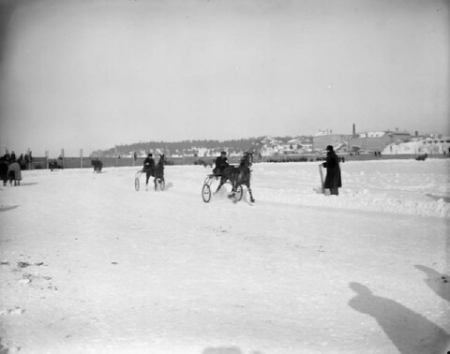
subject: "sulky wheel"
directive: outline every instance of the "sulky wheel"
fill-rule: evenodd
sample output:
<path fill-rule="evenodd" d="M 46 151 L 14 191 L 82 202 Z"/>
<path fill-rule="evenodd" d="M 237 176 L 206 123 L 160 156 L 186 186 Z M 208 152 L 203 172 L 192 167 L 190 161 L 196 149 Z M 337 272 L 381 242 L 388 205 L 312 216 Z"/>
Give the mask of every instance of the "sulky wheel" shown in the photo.
<path fill-rule="evenodd" d="M 211 200 L 211 197 L 212 195 L 210 186 L 208 184 L 204 184 L 202 188 L 202 197 L 204 202 L 207 203 Z"/>
<path fill-rule="evenodd" d="M 135 190 L 138 191 L 139 191 L 140 187 L 140 182 L 139 177 L 135 177 Z"/>
<path fill-rule="evenodd" d="M 233 196 L 236 201 L 240 201 L 242 199 L 243 193 L 243 189 L 241 185 L 239 185 L 241 184 L 237 185 L 236 190 L 234 194 L 234 196 Z"/>
<path fill-rule="evenodd" d="M 165 187 L 165 183 L 164 179 L 160 178 L 158 178 L 157 180 L 156 178 L 155 185 L 155 191 L 159 189 L 160 191 L 164 191 Z"/>

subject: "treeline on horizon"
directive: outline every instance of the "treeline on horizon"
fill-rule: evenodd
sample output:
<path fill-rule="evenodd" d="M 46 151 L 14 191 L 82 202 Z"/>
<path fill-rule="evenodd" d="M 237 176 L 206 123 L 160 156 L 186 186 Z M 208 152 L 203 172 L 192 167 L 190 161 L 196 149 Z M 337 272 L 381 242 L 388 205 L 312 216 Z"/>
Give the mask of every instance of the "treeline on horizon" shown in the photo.
<path fill-rule="evenodd" d="M 263 144 L 263 140 L 268 137 L 263 136 L 261 137 L 256 137 L 225 140 L 222 141 L 218 140 L 185 140 L 176 142 L 156 141 L 142 142 L 130 144 L 116 145 L 116 146 L 106 150 L 96 150 L 90 155 L 99 157 L 117 154 L 122 155 L 129 155 L 135 152 L 149 152 L 158 150 L 173 154 L 192 151 L 201 148 L 205 148 L 210 150 L 219 152 L 224 149 L 228 150 L 230 152 L 239 152 L 260 149 Z M 274 137 L 272 138 L 282 143 L 286 143 L 294 137 L 286 136 L 284 137 Z"/>

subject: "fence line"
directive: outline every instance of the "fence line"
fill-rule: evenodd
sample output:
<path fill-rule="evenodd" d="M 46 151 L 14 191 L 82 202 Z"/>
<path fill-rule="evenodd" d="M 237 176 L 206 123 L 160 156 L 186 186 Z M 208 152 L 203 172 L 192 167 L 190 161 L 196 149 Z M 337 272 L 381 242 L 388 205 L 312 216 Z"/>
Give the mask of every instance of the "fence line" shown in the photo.
<path fill-rule="evenodd" d="M 47 157 L 33 157 L 32 169 L 49 169 L 49 162 L 56 161 L 62 168 L 92 168 L 91 162 L 97 158 L 85 157 L 66 157 L 59 159 L 51 159 Z M 323 160 L 325 155 L 290 155 L 264 156 L 260 158 L 256 158 L 253 162 L 281 162 L 318 161 Z M 103 157 L 98 159 L 103 162 L 103 167 L 131 167 L 136 166 L 137 168 L 142 167 L 145 157 L 137 157 L 136 161 L 133 157 Z M 414 159 L 419 155 L 415 154 L 406 154 L 375 156 L 367 154 L 359 155 L 337 154 L 344 157 L 346 161 L 386 160 L 397 159 Z M 199 163 L 201 161 L 212 164 L 216 157 L 204 157 L 187 156 L 183 157 L 169 157 L 168 160 L 170 165 L 191 165 Z M 233 165 L 239 163 L 240 157 L 231 156 L 228 161 Z M 450 155 L 436 154 L 429 154 L 429 157 L 436 158 L 449 158 Z"/>

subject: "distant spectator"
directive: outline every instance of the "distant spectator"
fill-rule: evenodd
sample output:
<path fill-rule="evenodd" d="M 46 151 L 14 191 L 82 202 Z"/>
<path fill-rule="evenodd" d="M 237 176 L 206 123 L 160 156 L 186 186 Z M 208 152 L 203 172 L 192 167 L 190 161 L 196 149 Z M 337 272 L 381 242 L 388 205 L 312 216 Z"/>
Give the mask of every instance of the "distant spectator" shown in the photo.
<path fill-rule="evenodd" d="M 324 186 L 325 189 L 329 189 L 331 195 L 339 195 L 338 188 L 342 187 L 340 166 L 339 165 L 339 158 L 334 151 L 333 147 L 329 144 L 326 149 L 328 151 L 327 154 L 326 161 L 322 164 L 327 170 Z"/>
<path fill-rule="evenodd" d="M 23 153 L 22 155 L 21 153 L 17 161 L 19 164 L 22 170 L 26 169 L 27 166 L 26 163 Z"/>
<path fill-rule="evenodd" d="M 10 162 L 15 162 L 16 160 L 16 156 L 14 151 L 12 151 L 10 157 Z"/>
<path fill-rule="evenodd" d="M 32 168 L 32 164 L 33 160 L 32 153 L 30 149 L 28 149 L 25 158 L 26 156 L 27 164 L 27 169 L 31 170 Z"/>

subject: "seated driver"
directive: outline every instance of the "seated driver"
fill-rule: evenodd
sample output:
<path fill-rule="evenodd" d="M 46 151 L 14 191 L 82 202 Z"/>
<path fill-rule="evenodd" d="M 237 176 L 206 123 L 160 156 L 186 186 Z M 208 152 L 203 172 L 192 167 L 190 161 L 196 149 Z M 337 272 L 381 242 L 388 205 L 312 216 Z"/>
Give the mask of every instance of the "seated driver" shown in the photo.
<path fill-rule="evenodd" d="M 149 153 L 147 157 L 144 161 L 143 166 L 143 171 L 146 172 L 151 172 L 154 170 L 155 166 L 155 162 L 151 153 Z"/>
<path fill-rule="evenodd" d="M 229 166 L 228 160 L 225 151 L 222 151 L 220 156 L 215 159 L 215 167 L 213 170 L 213 174 L 216 175 L 221 175 L 225 169 L 226 168 Z"/>

